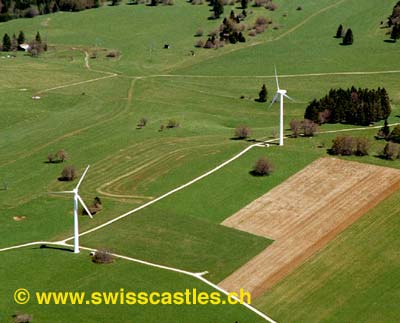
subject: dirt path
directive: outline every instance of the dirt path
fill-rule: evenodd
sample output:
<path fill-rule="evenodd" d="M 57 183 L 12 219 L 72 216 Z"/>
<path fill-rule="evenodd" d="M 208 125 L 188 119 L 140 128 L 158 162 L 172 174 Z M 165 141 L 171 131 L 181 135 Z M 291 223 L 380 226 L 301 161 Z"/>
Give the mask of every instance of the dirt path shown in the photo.
<path fill-rule="evenodd" d="M 400 188 L 400 170 L 328 158 L 321 158 L 290 178 L 286 181 L 224 221 L 224 225 L 257 235 L 275 239 L 274 243 L 222 281 L 219 285 L 230 291 L 236 291 L 240 288 L 251 291 L 253 298 L 261 295 L 268 289 L 291 272 L 338 234 L 372 208 L 395 191 Z"/>

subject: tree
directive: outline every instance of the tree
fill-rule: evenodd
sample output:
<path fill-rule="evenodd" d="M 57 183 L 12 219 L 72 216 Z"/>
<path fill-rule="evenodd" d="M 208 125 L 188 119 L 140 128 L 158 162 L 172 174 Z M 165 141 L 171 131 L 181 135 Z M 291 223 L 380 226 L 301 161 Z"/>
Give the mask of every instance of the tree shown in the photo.
<path fill-rule="evenodd" d="M 40 31 L 38 31 L 35 37 L 35 41 L 40 44 L 41 44 L 42 40 L 41 41 L 41 36 L 39 32 Z"/>
<path fill-rule="evenodd" d="M 262 176 L 269 175 L 273 172 L 274 168 L 273 164 L 265 157 L 262 157 L 258 159 L 253 168 L 252 174 L 258 176 Z"/>
<path fill-rule="evenodd" d="M 224 7 L 222 1 L 223 0 L 215 0 L 214 3 L 213 7 L 214 15 L 215 18 L 218 19 L 224 11 Z"/>
<path fill-rule="evenodd" d="M 341 155 L 348 156 L 352 155 L 355 147 L 355 142 L 353 137 L 349 136 L 338 136 L 333 140 L 333 144 L 331 150 L 331 152 L 335 155 Z"/>
<path fill-rule="evenodd" d="M 55 156 L 53 154 L 49 154 L 47 157 L 48 163 L 53 163 L 55 159 Z"/>
<path fill-rule="evenodd" d="M 356 144 L 355 155 L 360 156 L 366 156 L 369 154 L 370 144 L 368 139 L 366 138 L 357 138 L 356 140 Z"/>
<path fill-rule="evenodd" d="M 394 143 L 388 142 L 385 146 L 382 153 L 382 157 L 389 160 L 394 160 L 398 158 L 399 158 L 399 145 Z"/>
<path fill-rule="evenodd" d="M 316 132 L 317 132 L 319 127 L 318 126 L 316 123 L 311 120 L 305 119 L 304 121 L 303 119 L 301 126 L 305 137 L 313 137 Z"/>
<path fill-rule="evenodd" d="M 112 0 L 111 5 L 114 6 L 119 5 L 121 1 L 122 0 Z"/>
<path fill-rule="evenodd" d="M 25 36 L 23 31 L 20 31 L 17 39 L 18 43 L 18 45 L 20 45 L 24 43 L 25 43 Z"/>
<path fill-rule="evenodd" d="M 18 43 L 17 38 L 14 32 L 11 42 L 11 50 L 14 51 L 18 50 Z"/>
<path fill-rule="evenodd" d="M 241 0 L 241 5 L 242 9 L 247 9 L 248 5 L 248 0 Z"/>
<path fill-rule="evenodd" d="M 238 126 L 235 130 L 235 137 L 239 139 L 244 139 L 250 136 L 251 132 L 251 129 L 249 127 L 242 125 L 240 126 Z"/>
<path fill-rule="evenodd" d="M 290 123 L 290 127 L 292 131 L 292 135 L 295 139 L 296 138 L 301 134 L 302 127 L 301 126 L 301 121 L 299 120 L 292 120 Z"/>
<path fill-rule="evenodd" d="M 68 155 L 66 151 L 63 149 L 59 150 L 56 154 L 56 158 L 57 157 L 59 161 L 63 162 L 67 160 L 68 159 Z"/>
<path fill-rule="evenodd" d="M 343 45 L 352 45 L 354 40 L 353 37 L 353 33 L 351 29 L 349 28 L 346 32 L 346 33 L 343 39 Z"/>
<path fill-rule="evenodd" d="M 335 37 L 338 38 L 342 38 L 343 36 L 343 28 L 342 24 L 340 24 L 337 30 L 336 35 Z"/>
<path fill-rule="evenodd" d="M 390 33 L 390 38 L 396 42 L 400 37 L 400 24 L 395 24 L 392 28 L 391 35 Z"/>
<path fill-rule="evenodd" d="M 65 167 L 64 168 L 61 174 L 61 178 L 59 179 L 66 181 L 71 181 L 75 179 L 77 175 L 76 171 L 74 167 L 70 165 Z"/>
<path fill-rule="evenodd" d="M 259 93 L 259 97 L 258 101 L 261 102 L 266 102 L 267 100 L 267 96 L 268 94 L 267 89 L 265 84 L 263 84 L 260 92 Z"/>
<path fill-rule="evenodd" d="M 400 126 L 398 125 L 396 126 L 395 127 L 390 134 L 388 139 L 393 142 L 400 143 Z"/>
<path fill-rule="evenodd" d="M 376 136 L 377 139 L 387 139 L 389 137 L 390 133 L 390 128 L 389 128 L 387 119 L 385 119 L 384 125 L 378 132 Z"/>
<path fill-rule="evenodd" d="M 11 47 L 11 40 L 8 34 L 6 33 L 3 38 L 3 51 L 10 51 Z"/>

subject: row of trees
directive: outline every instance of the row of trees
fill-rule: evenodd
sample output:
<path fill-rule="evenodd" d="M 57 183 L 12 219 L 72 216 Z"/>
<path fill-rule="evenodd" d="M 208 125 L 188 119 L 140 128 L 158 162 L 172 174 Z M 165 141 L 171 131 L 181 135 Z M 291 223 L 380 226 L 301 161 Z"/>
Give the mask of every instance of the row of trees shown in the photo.
<path fill-rule="evenodd" d="M 349 136 L 338 136 L 333 140 L 333 144 L 330 150 L 331 153 L 335 155 L 349 156 L 353 155 L 360 156 L 365 156 L 369 154 L 370 144 L 369 140 L 366 138 L 355 137 Z"/>
<path fill-rule="evenodd" d="M 369 125 L 374 122 L 387 119 L 391 112 L 391 107 L 389 97 L 385 88 L 379 88 L 375 90 L 364 89 L 352 87 L 351 89 L 331 89 L 326 96 L 319 100 L 313 100 L 306 109 L 304 118 L 311 120 L 318 124 L 329 123 L 345 123 L 359 125 Z"/>
<path fill-rule="evenodd" d="M 28 18 L 60 11 L 79 11 L 87 9 L 100 7 L 105 0 L 26 0 L 22 1 L 16 0 L 0 0 L 0 22 L 2 22 L 21 17 Z"/>
<path fill-rule="evenodd" d="M 9 51 L 26 50 L 20 47 L 27 42 L 28 42 L 28 52 L 33 56 L 37 56 L 42 52 L 47 50 L 47 42 L 43 41 L 39 32 L 38 31 L 33 41 L 27 41 L 23 31 L 20 31 L 18 37 L 14 33 L 11 39 L 8 33 L 4 34 L 1 46 L 1 50 L 7 52 Z"/>

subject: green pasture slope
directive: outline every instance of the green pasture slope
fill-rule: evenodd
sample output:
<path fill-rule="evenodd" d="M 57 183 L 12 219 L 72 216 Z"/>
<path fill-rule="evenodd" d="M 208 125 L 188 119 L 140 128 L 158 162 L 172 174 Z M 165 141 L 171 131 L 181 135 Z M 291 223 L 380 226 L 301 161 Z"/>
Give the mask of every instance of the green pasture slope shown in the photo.
<path fill-rule="evenodd" d="M 276 0 L 280 7 L 275 13 L 253 7 L 247 23 L 262 15 L 270 17 L 281 28 L 267 31 L 243 44 L 231 45 L 215 50 L 194 49 L 194 32 L 201 27 L 207 32 L 216 28 L 220 22 L 207 20 L 210 13 L 206 5 L 194 6 L 179 0 L 175 6 L 109 6 L 77 13 L 60 13 L 28 19 L 14 20 L 0 25 L 0 34 L 23 31 L 31 39 L 38 29 L 50 45 L 50 50 L 35 60 L 20 53 L 15 58 L 0 58 L 0 112 L 0 184 L 7 183 L 9 189 L 0 191 L 0 248 L 37 240 L 58 240 L 72 235 L 72 202 L 70 198 L 51 196 L 46 192 L 73 188 L 75 183 L 58 182 L 57 178 L 65 164 L 73 164 L 80 174 L 88 163 L 91 167 L 80 193 L 88 201 L 100 195 L 105 209 L 93 219 L 80 217 L 81 231 L 91 228 L 128 211 L 206 172 L 239 152 L 253 142 L 232 140 L 233 130 L 239 123 L 252 127 L 252 139 L 270 139 L 278 129 L 278 108 L 254 102 L 262 83 L 266 83 L 271 98 L 274 89 L 273 64 L 284 74 L 395 70 L 399 49 L 397 44 L 384 43 L 385 31 L 379 28 L 379 22 L 387 17 L 394 3 L 385 0 L 377 6 L 374 0 L 352 1 L 304 0 L 301 4 Z M 221 221 L 319 157 L 324 156 L 335 134 L 321 134 L 311 139 L 287 139 L 285 147 L 255 148 L 223 169 L 188 188 L 114 224 L 82 238 L 81 244 L 92 247 L 104 247 L 129 256 L 192 271 L 209 271 L 208 279 L 218 282 L 268 245 L 271 241 L 219 226 Z M 84 251 L 80 256 L 58 250 L 30 248 L 0 254 L 0 275 L 5 278 L 0 285 L 0 321 L 10 322 L 12 313 L 30 312 L 38 322 L 101 321 L 116 319 L 126 322 L 260 322 L 259 318 L 241 306 L 112 307 L 70 306 L 20 306 L 13 303 L 12 292 L 19 287 L 52 290 L 116 290 L 120 289 L 169 290 L 196 287 L 209 290 L 207 286 L 183 276 L 120 260 L 108 266 L 94 266 Z M 285 102 L 286 126 L 294 118 L 301 118 L 308 101 L 323 95 L 332 87 L 386 87 L 392 99 L 393 112 L 389 122 L 398 122 L 400 94 L 397 74 L 281 77 L 281 84 L 297 102 Z M 256 303 L 267 313 L 285 322 L 309 291 L 301 288 L 291 299 L 294 284 L 312 279 L 312 273 L 322 269 L 308 264 Z M 252 177 L 249 172 L 257 158 L 266 155 L 276 166 L 275 174 L 265 178 Z M 354 46 L 343 47 L 333 37 L 340 22 L 354 30 L 355 40 Z M 354 160 L 399 168 L 398 162 L 388 162 L 373 156 L 384 146 L 383 142 L 374 142 L 371 156 Z M 322 308 L 326 305 L 316 295 L 301 308 L 309 316 L 301 322 L 318 321 L 314 305 Z M 374 305 L 376 316 L 385 311 L 384 304 L 371 301 L 375 296 L 370 288 L 357 301 L 360 308 Z M 47 155 L 65 148 L 71 158 L 64 164 L 45 164 Z M 50 88 L 107 76 L 104 72 L 117 73 L 116 77 L 42 93 Z M 394 291 L 391 276 L 378 280 L 367 275 L 364 284 L 371 279 L 383 289 Z M 354 297 L 355 289 L 345 288 L 347 281 L 337 280 L 343 300 Z M 319 294 L 328 298 L 336 293 L 323 287 L 330 277 L 320 274 Z M 344 250 L 353 248 L 353 228 L 343 233 L 350 237 L 339 241 Z M 160 125 L 167 123 L 170 118 L 180 121 L 180 128 L 159 131 Z M 388 243 L 385 247 L 392 261 L 382 262 L 382 272 L 399 259 L 389 253 L 395 248 Z M 341 315 L 342 322 L 357 319 L 350 306 Z M 84 52 L 98 52 L 98 58 L 89 60 L 91 70 L 85 67 Z M 335 242 L 317 256 L 331 261 Z M 377 238 L 384 229 L 378 220 L 368 233 Z M 122 55 L 116 59 L 105 58 L 106 49 L 118 49 Z M 358 239 L 359 255 L 370 247 L 367 239 Z M 359 258 L 359 266 L 367 268 L 373 259 L 372 255 Z M 149 124 L 140 131 L 135 128 L 140 117 L 149 118 Z M 373 139 L 376 129 L 353 133 Z M 322 126 L 322 131 L 346 128 L 343 124 Z M 395 203 L 393 198 L 378 207 L 390 209 Z M 369 226 L 367 219 L 356 224 L 360 231 Z M 15 222 L 13 216 L 26 216 L 26 220 Z M 41 100 L 33 101 L 31 97 L 39 93 Z M 355 269 L 348 260 L 342 264 Z M 296 11 L 297 4 L 303 6 L 303 11 Z M 172 49 L 161 49 L 168 42 Z M 193 48 L 196 56 L 188 54 Z"/>

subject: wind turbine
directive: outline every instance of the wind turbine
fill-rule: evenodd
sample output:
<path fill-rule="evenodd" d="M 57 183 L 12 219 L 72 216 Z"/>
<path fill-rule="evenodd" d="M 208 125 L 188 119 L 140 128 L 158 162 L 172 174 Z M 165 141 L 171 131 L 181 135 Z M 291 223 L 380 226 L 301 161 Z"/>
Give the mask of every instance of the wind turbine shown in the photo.
<path fill-rule="evenodd" d="M 280 104 L 280 132 L 279 145 L 283 147 L 283 141 L 284 121 L 283 102 L 283 98 L 285 97 L 293 101 L 294 101 L 292 98 L 287 95 L 287 91 L 283 89 L 280 89 L 276 67 L 275 65 L 275 76 L 277 88 L 277 91 L 271 103 L 270 108 L 279 98 Z"/>
<path fill-rule="evenodd" d="M 74 194 L 74 253 L 78 253 L 80 252 L 79 247 L 79 235 L 78 214 L 78 202 L 80 202 L 82 206 L 85 210 L 91 219 L 93 217 L 90 212 L 83 200 L 80 196 L 78 191 L 81 184 L 90 166 L 88 165 L 80 179 L 76 187 L 71 191 L 66 191 L 52 192 L 50 193 L 59 194 Z"/>

